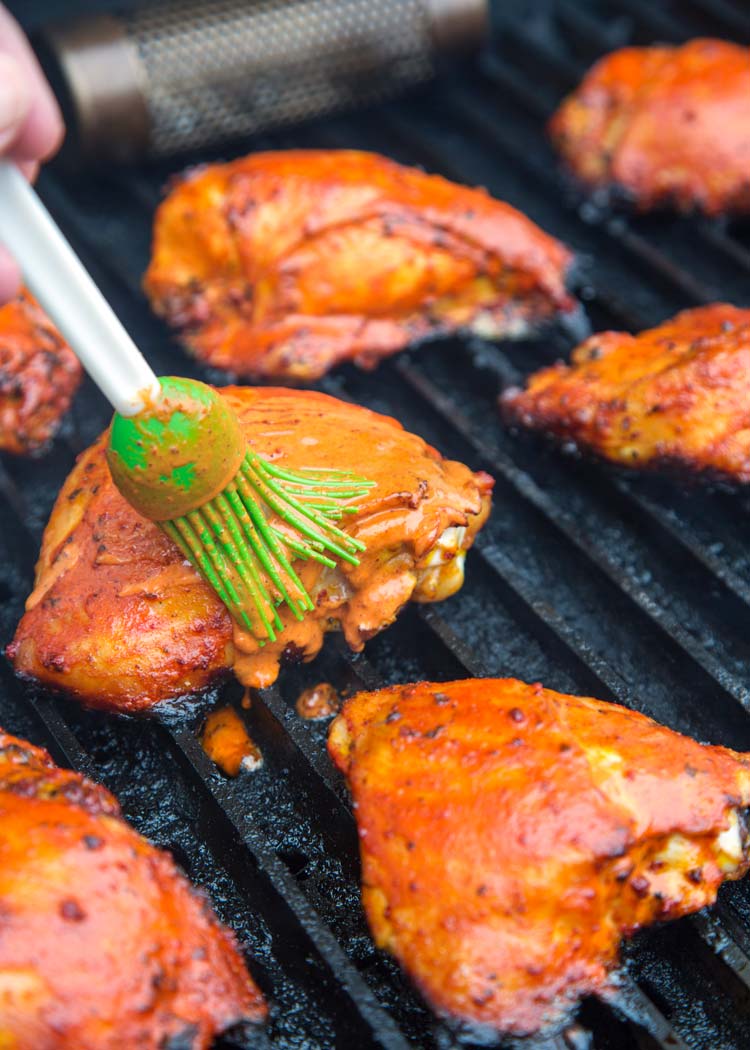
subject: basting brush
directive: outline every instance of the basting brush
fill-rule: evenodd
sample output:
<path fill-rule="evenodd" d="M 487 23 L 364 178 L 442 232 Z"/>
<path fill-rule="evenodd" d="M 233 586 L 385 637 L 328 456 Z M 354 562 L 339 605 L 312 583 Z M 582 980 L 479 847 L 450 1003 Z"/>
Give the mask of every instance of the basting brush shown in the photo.
<path fill-rule="evenodd" d="M 23 272 L 25 282 L 77 354 L 89 374 L 115 410 L 106 453 L 112 477 L 121 494 L 141 514 L 159 525 L 213 588 L 237 622 L 263 644 L 284 629 L 278 608 L 285 604 L 298 620 L 314 605 L 292 563 L 296 559 L 312 559 L 332 568 L 339 559 L 355 566 L 365 546 L 334 523 L 357 509 L 353 501 L 362 498 L 375 483 L 346 471 L 306 469 L 293 473 L 259 456 L 250 446 L 227 399 L 205 384 L 185 378 L 157 378 L 97 288 L 30 185 L 13 165 L 0 162 L 0 241 L 13 253 Z"/>

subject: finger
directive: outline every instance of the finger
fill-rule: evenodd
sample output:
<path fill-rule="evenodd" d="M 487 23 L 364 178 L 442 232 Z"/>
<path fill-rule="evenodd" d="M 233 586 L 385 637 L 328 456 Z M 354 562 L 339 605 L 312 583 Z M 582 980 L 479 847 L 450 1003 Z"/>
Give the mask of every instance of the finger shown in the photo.
<path fill-rule="evenodd" d="M 29 160 L 42 160 L 54 153 L 61 143 L 64 132 L 64 126 L 58 105 L 27 40 L 17 24 L 4 7 L 0 6 L 0 51 L 16 60 L 22 67 L 31 101 L 27 117 L 7 155 L 18 161 Z"/>
<path fill-rule="evenodd" d="M 10 158 L 16 161 L 44 161 L 56 153 L 62 142 L 64 135 L 64 126 L 60 112 L 50 93 L 51 105 L 45 94 L 37 94 L 32 101 L 30 111 L 19 135 L 8 154 Z"/>
<path fill-rule="evenodd" d="M 22 132 L 23 126 L 29 115 L 31 107 L 31 96 L 25 85 L 25 73 L 20 63 L 12 56 L 0 53 L 0 153 L 6 153 L 14 146 Z"/>
<path fill-rule="evenodd" d="M 4 304 L 16 296 L 20 290 L 21 280 L 19 271 L 14 261 L 4 248 L 0 247 L 0 304 Z"/>

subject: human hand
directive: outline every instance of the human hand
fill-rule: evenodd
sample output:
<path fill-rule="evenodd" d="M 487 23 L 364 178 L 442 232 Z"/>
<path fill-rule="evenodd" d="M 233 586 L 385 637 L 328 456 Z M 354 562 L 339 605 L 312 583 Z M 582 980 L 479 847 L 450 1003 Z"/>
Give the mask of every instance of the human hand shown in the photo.
<path fill-rule="evenodd" d="M 35 176 L 40 163 L 56 151 L 63 137 L 64 127 L 58 106 L 33 53 L 21 29 L 5 8 L 0 3 L 0 158 L 16 162 L 30 179 Z M 7 252 L 0 246 L 0 304 L 11 298 L 18 292 L 20 277 L 16 264 Z"/>

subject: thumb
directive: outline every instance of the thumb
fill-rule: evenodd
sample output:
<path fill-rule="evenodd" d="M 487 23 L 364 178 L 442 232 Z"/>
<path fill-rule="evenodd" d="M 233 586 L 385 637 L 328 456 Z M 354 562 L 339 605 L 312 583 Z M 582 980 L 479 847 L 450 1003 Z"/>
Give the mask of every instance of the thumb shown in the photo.
<path fill-rule="evenodd" d="M 7 152 L 14 144 L 20 134 L 31 108 L 31 98 L 26 85 L 27 81 L 26 75 L 20 63 L 9 54 L 0 53 L 0 154 Z"/>

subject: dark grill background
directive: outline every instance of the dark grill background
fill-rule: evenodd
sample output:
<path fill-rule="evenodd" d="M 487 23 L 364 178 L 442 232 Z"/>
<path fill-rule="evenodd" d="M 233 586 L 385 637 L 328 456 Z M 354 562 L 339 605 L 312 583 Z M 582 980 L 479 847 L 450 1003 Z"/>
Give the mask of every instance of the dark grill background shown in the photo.
<path fill-rule="evenodd" d="M 491 472 L 497 479 L 494 514 L 467 561 L 467 585 L 442 606 L 410 608 L 358 658 L 332 637 L 315 664 L 284 671 L 278 687 L 264 692 L 245 717 L 266 758 L 263 771 L 230 782 L 216 773 L 196 741 L 197 713 L 175 724 L 98 717 L 17 683 L 5 662 L 0 667 L 0 723 L 51 748 L 58 759 L 94 775 L 118 795 L 135 827 L 174 852 L 191 876 L 208 888 L 220 913 L 237 931 L 254 974 L 274 1005 L 268 1030 L 241 1035 L 222 1046 L 446 1048 L 472 1039 L 434 1021 L 391 960 L 373 949 L 359 905 L 356 833 L 345 791 L 324 753 L 326 725 L 301 722 L 292 709 L 301 687 L 326 679 L 345 691 L 416 679 L 505 674 L 623 702 L 699 739 L 750 750 L 750 538 L 747 495 L 682 489 L 671 483 L 619 475 L 503 431 L 495 410 L 501 387 L 571 349 L 576 337 L 558 330 L 539 342 L 498 347 L 476 340 L 449 340 L 402 355 L 368 375 L 346 367 L 319 385 L 323 390 L 394 415 L 450 456 Z M 370 148 L 488 190 L 513 204 L 578 251 L 582 264 L 577 286 L 594 328 L 644 328 L 685 307 L 720 298 L 747 305 L 750 297 L 750 226 L 664 216 L 629 220 L 581 203 L 565 186 L 543 134 L 543 120 L 598 55 L 629 42 L 678 41 L 703 33 L 750 43 L 750 17 L 739 0 L 679 0 L 658 4 L 635 0 L 496 5 L 497 43 L 479 66 L 418 95 L 351 119 L 334 120 L 253 143 L 254 147 L 317 146 Z M 742 882 L 725 887 L 711 913 L 642 933 L 626 950 L 628 968 L 617 1011 L 589 1001 L 569 1034 L 533 1043 L 535 1050 L 691 1047 L 714 1050 L 750 1047 L 750 886 Z M 168 176 L 184 165 L 86 178 L 48 170 L 39 182 L 44 198 L 159 374 L 179 372 L 223 382 L 184 357 L 146 305 L 138 285 L 147 260 L 152 213 Z M 43 525 L 74 456 L 99 433 L 110 412 L 87 382 L 65 431 L 43 460 L 0 462 L 0 640 L 9 641 L 28 592 Z M 29 22 L 57 5 L 38 3 L 17 11 Z M 239 703 L 239 689 L 227 686 L 220 699 Z"/>

